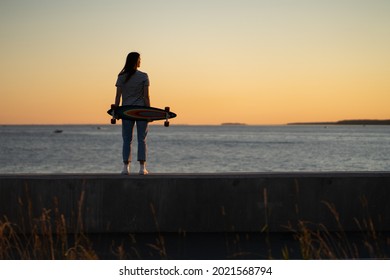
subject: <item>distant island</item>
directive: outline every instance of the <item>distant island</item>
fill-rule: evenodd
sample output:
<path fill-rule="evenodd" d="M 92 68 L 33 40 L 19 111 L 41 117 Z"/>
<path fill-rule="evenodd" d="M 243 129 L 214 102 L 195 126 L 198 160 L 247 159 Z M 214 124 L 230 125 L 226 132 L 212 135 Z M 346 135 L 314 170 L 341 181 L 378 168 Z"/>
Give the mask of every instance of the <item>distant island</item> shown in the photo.
<path fill-rule="evenodd" d="M 289 123 L 286 125 L 390 125 L 390 120 L 376 120 L 362 119 L 360 120 L 343 120 L 335 122 L 303 122 Z"/>
<path fill-rule="evenodd" d="M 225 126 L 243 126 L 247 124 L 243 123 L 229 122 L 227 123 L 223 123 L 220 125 Z"/>

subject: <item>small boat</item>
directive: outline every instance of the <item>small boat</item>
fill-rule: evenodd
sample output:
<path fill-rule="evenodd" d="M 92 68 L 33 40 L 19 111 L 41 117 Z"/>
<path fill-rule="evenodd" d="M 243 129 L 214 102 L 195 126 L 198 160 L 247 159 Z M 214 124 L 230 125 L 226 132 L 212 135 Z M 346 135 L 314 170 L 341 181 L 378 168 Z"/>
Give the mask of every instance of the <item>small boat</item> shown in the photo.
<path fill-rule="evenodd" d="M 58 130 L 58 129 L 53 132 L 55 133 L 62 133 L 64 131 L 62 130 Z"/>

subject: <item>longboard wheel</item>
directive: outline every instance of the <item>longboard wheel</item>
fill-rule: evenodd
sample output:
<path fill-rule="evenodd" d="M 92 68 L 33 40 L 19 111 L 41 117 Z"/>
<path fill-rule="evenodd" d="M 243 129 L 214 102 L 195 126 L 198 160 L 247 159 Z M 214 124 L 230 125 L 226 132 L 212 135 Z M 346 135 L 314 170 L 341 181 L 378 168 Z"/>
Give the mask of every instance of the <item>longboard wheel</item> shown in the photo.
<path fill-rule="evenodd" d="M 169 121 L 165 121 L 164 124 L 165 127 L 169 127 Z"/>
<path fill-rule="evenodd" d="M 111 104 L 111 109 L 112 111 L 111 116 L 112 114 L 111 124 L 116 124 L 115 114 L 115 110 L 116 108 L 115 104 Z"/>

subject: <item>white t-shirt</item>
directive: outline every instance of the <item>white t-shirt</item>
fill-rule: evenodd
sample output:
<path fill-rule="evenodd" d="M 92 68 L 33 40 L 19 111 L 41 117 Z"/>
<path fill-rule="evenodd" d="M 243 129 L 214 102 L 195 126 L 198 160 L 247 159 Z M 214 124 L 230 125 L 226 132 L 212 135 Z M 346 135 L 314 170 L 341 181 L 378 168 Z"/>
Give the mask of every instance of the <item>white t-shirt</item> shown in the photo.
<path fill-rule="evenodd" d="M 116 83 L 116 87 L 120 87 L 122 90 L 122 105 L 132 105 L 145 106 L 144 95 L 144 87 L 150 85 L 149 80 L 147 73 L 142 72 L 136 69 L 136 71 L 127 82 L 125 82 L 127 74 L 119 75 Z"/>

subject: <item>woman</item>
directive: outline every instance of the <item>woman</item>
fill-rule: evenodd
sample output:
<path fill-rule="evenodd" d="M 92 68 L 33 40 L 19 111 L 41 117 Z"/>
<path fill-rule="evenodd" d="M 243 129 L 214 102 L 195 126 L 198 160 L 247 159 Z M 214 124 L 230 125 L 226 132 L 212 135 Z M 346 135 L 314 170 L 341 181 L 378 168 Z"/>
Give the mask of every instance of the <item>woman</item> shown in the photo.
<path fill-rule="evenodd" d="M 117 87 L 115 101 L 115 107 L 119 106 L 120 100 L 122 97 L 122 105 L 129 105 L 146 106 L 150 107 L 149 88 L 149 79 L 147 74 L 136 69 L 140 66 L 140 53 L 132 52 L 128 54 L 125 65 L 118 75 L 116 86 Z M 146 141 L 148 130 L 148 122 L 144 121 L 122 120 L 123 153 L 123 161 L 124 165 L 121 174 L 126 175 L 130 174 L 131 152 L 131 147 L 133 136 L 133 130 L 135 123 L 137 127 L 138 149 L 138 160 L 140 163 L 140 167 L 139 174 L 144 175 L 148 174 L 146 167 L 146 160 L 147 146 Z"/>

